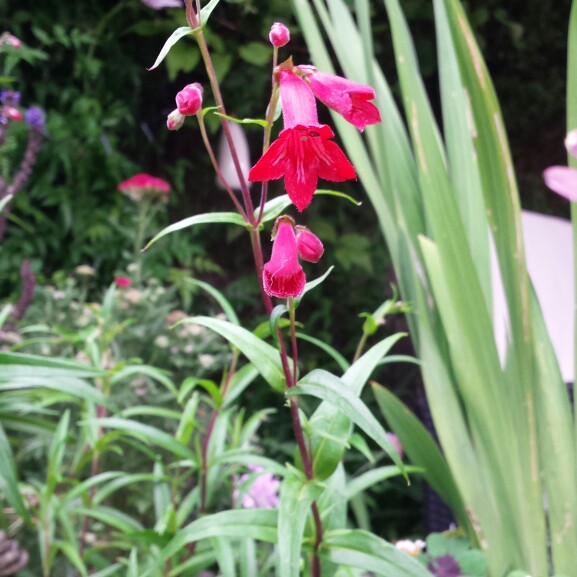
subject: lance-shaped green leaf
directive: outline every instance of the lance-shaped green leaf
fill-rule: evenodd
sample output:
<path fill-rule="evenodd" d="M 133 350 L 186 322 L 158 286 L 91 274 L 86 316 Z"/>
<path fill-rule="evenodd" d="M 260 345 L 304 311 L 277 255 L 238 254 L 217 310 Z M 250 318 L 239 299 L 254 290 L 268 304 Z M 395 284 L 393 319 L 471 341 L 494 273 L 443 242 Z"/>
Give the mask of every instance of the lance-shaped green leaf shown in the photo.
<path fill-rule="evenodd" d="M 196 463 L 196 456 L 194 452 L 186 446 L 179 442 L 171 435 L 155 427 L 138 422 L 133 420 L 111 417 L 109 418 L 95 419 L 94 422 L 102 427 L 122 431 L 127 434 L 143 441 L 149 444 L 156 445 L 163 448 L 181 458 L 188 459 Z"/>
<path fill-rule="evenodd" d="M 165 228 L 150 240 L 144 248 L 143 251 L 147 250 L 157 241 L 167 235 L 189 227 L 194 226 L 199 224 L 218 223 L 233 224 L 245 227 L 247 223 L 238 213 L 226 212 L 216 212 L 192 216 L 172 224 Z"/>
<path fill-rule="evenodd" d="M 150 71 L 155 69 L 164 59 L 169 52 L 172 47 L 181 39 L 186 36 L 192 33 L 192 29 L 188 26 L 184 26 L 176 29 L 166 41 L 156 59 L 154 63 L 148 70 Z"/>
<path fill-rule="evenodd" d="M 248 509 L 246 510 L 230 510 L 203 517 L 182 528 L 169 543 L 157 556 L 155 562 L 155 567 L 160 567 L 169 559 L 177 555 L 187 544 L 212 537 L 249 538 L 271 543 L 276 543 L 278 538 L 277 531 L 278 512 L 274 510 L 260 509 Z M 147 571 L 142 577 L 151 577 L 151 571 Z"/>
<path fill-rule="evenodd" d="M 313 467 L 316 478 L 326 479 L 334 472 L 341 459 L 348 442 L 351 432 L 351 424 L 349 418 L 335 406 L 328 402 L 323 402 L 317 409 L 311 417 L 309 423 L 312 433 L 313 459 Z M 355 396 L 360 396 L 363 388 L 375 368 L 402 335 L 398 334 L 388 337 L 371 348 L 344 373 L 342 380 Z"/>
<path fill-rule="evenodd" d="M 231 304 L 221 292 L 208 283 L 194 278 L 190 278 L 185 282 L 192 285 L 197 286 L 212 296 L 223 310 L 224 313 L 233 324 L 240 325 L 240 322 Z"/>
<path fill-rule="evenodd" d="M 278 524 L 279 577 L 299 577 L 302 545 L 306 522 L 311 505 L 322 493 L 322 488 L 307 480 L 303 475 L 293 470 L 281 483 Z"/>
<path fill-rule="evenodd" d="M 300 380 L 298 385 L 288 390 L 286 394 L 290 396 L 295 395 L 311 395 L 332 404 L 379 445 L 391 458 L 408 480 L 402 461 L 393 446 L 386 432 L 367 407 L 354 392 L 339 378 L 326 371 L 318 369 L 313 371 Z"/>
<path fill-rule="evenodd" d="M 332 561 L 338 564 L 363 569 L 384 577 L 431 577 L 431 573 L 418 561 L 384 540 L 371 533 L 361 530 L 347 530 L 329 531 L 325 536 L 323 543 L 323 553 Z"/>
<path fill-rule="evenodd" d="M 281 363 L 279 352 L 270 345 L 257 337 L 246 329 L 223 320 L 199 316 L 186 319 L 180 322 L 201 325 L 219 334 L 243 353 L 258 370 L 261 375 L 273 389 L 280 391 L 284 390 L 285 379 Z"/>

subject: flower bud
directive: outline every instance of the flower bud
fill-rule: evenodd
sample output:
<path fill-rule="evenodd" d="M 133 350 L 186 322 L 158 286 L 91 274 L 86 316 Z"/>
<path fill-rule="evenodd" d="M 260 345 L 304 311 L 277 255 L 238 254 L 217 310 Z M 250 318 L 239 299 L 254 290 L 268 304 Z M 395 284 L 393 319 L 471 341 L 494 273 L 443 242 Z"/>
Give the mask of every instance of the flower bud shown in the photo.
<path fill-rule="evenodd" d="M 182 115 L 187 116 L 195 115 L 202 109 L 202 103 L 203 87 L 198 83 L 194 83 L 186 86 L 176 95 L 176 102 L 178 110 Z"/>
<path fill-rule="evenodd" d="M 289 42 L 290 38 L 290 32 L 288 28 L 283 24 L 277 22 L 272 25 L 269 35 L 269 40 L 273 46 L 279 48 L 285 46 Z"/>
<path fill-rule="evenodd" d="M 324 253 L 324 248 L 322 242 L 318 237 L 305 227 L 301 226 L 296 226 L 297 247 L 300 258 L 306 261 L 314 263 L 318 262 Z"/>
<path fill-rule="evenodd" d="M 185 118 L 185 116 L 180 113 L 178 109 L 174 109 L 167 117 L 166 123 L 168 130 L 175 131 L 180 129 L 183 125 Z"/>

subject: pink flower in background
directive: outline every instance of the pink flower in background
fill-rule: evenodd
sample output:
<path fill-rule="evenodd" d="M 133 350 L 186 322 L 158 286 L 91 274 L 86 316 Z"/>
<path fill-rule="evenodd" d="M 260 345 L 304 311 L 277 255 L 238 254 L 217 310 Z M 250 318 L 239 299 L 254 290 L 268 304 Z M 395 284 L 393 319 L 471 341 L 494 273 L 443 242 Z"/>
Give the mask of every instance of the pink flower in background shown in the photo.
<path fill-rule="evenodd" d="M 184 116 L 190 116 L 195 115 L 200 111 L 202 107 L 203 87 L 198 83 L 193 83 L 186 86 L 176 94 L 176 102 L 178 111 Z"/>
<path fill-rule="evenodd" d="M 377 98 L 373 87 L 360 84 L 338 76 L 319 72 L 312 66 L 299 66 L 300 71 L 305 74 L 305 79 L 309 84 L 315 96 L 328 107 L 336 111 L 362 132 L 367 125 L 378 124 L 381 120 L 379 110 L 370 100 Z"/>
<path fill-rule="evenodd" d="M 6 46 L 17 49 L 21 48 L 22 44 L 21 40 L 9 32 L 5 32 L 0 35 L 0 47 Z"/>
<path fill-rule="evenodd" d="M 183 4 L 181 0 L 141 0 L 142 4 L 152 9 L 157 10 L 168 8 L 182 8 Z"/>
<path fill-rule="evenodd" d="M 139 173 L 124 181 L 118 185 L 118 190 L 127 196 L 132 200 L 136 202 L 143 201 L 160 202 L 165 203 L 168 199 L 168 195 L 171 189 L 169 183 L 159 178 L 150 175 L 146 173 Z"/>
<path fill-rule="evenodd" d="M 114 279 L 114 283 L 119 287 L 124 288 L 130 287 L 132 283 L 131 279 L 130 279 L 126 277 L 118 277 Z"/>
<path fill-rule="evenodd" d="M 259 474 L 251 484 L 242 499 L 242 506 L 245 508 L 265 508 L 269 509 L 278 507 L 278 493 L 281 482 L 270 473 Z M 251 473 L 240 476 L 238 484 L 240 486 L 247 482 L 251 476 Z M 252 465 L 248 467 L 252 473 L 259 473 L 265 470 L 263 467 Z M 235 498 L 239 498 L 240 492 L 237 488 L 235 491 Z"/>
<path fill-rule="evenodd" d="M 298 260 L 297 242 L 293 226 L 289 219 L 284 220 L 281 216 L 281 220 L 277 221 L 276 234 L 274 238 L 271 258 L 263 267 L 263 288 L 268 295 L 283 298 L 295 298 L 301 295 L 304 289 L 306 281 L 305 274 Z"/>
<path fill-rule="evenodd" d="M 296 230 L 297 246 L 299 257 L 305 261 L 315 263 L 319 261 L 324 252 L 324 248 L 320 239 L 306 227 L 297 225 Z"/>
<path fill-rule="evenodd" d="M 279 71 L 280 92 L 282 103 L 284 129 L 249 173 L 249 181 L 268 181 L 284 177 L 285 188 L 290 199 L 300 212 L 310 204 L 317 186 L 318 178 L 338 182 L 350 179 L 356 179 L 356 171 L 337 144 L 331 141 L 334 134 L 327 125 L 319 124 L 314 95 L 306 82 L 297 76 L 291 70 L 283 69 Z"/>
<path fill-rule="evenodd" d="M 565 166 L 553 166 L 546 169 L 543 173 L 545 184 L 551 189 L 558 194 L 573 202 L 577 202 L 577 169 Z M 565 146 L 568 152 L 577 158 L 577 128 L 568 133 L 565 140 Z"/>
<path fill-rule="evenodd" d="M 282 23 L 277 22 L 272 25 L 270 30 L 269 37 L 271 44 L 275 47 L 279 48 L 285 46 L 290 40 L 290 32 L 288 28 Z"/>

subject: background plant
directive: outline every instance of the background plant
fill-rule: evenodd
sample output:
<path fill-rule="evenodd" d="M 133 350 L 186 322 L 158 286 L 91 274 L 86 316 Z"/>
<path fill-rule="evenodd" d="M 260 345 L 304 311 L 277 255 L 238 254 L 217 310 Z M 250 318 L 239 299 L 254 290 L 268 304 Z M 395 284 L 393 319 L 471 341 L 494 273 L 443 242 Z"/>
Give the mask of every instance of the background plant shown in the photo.
<path fill-rule="evenodd" d="M 422 82 L 409 31 L 398 1 L 384 1 L 390 21 L 399 79 L 402 90 L 402 108 L 395 105 L 388 83 L 373 59 L 369 3 L 355 2 L 357 22 L 352 20 L 341 1 L 293 1 L 316 64 L 325 68 L 331 64 L 314 17 L 318 17 L 344 71 L 360 82 L 376 82 L 381 109 L 388 121 L 364 143 L 341 123 L 337 124 L 348 150 L 363 165 L 358 170 L 379 217 L 399 279 L 402 296 L 416 305 L 416 314 L 408 317 L 411 333 L 423 365 L 425 387 L 443 450 L 456 484 L 439 476 L 441 464 L 423 453 L 424 433 L 390 396 L 377 389 L 383 411 L 401 438 L 412 462 L 429 465 L 426 476 L 436 484 L 471 538 L 486 548 L 491 573 L 497 575 L 515 568 L 533 574 L 547 574 L 550 562 L 555 572 L 572 574 L 571 557 L 577 534 L 562 521 L 575 516 L 573 426 L 568 397 L 529 281 L 523 255 L 519 200 L 502 120 L 493 88 L 462 7 L 454 0 L 434 2 L 443 129 L 438 126 Z M 488 245 L 490 233 L 495 242 L 509 310 L 511 339 L 504 368 L 499 361 L 493 335 Z M 554 498 L 543 508 L 543 491 Z M 347 52 L 338 40 L 347 36 Z"/>

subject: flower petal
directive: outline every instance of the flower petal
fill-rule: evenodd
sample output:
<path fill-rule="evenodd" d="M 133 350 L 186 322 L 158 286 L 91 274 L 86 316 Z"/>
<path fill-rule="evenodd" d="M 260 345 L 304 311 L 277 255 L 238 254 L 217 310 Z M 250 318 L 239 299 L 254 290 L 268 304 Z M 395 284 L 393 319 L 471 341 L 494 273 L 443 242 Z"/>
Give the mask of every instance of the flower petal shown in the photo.
<path fill-rule="evenodd" d="M 555 192 L 573 202 L 577 202 L 577 170 L 569 167 L 559 166 L 554 166 L 546 169 L 543 173 L 545 184 Z"/>
<path fill-rule="evenodd" d="M 275 140 L 259 160 L 252 168 L 249 173 L 248 179 L 252 182 L 258 182 L 279 179 L 285 174 L 288 165 L 287 156 L 287 142 L 282 138 Z"/>

